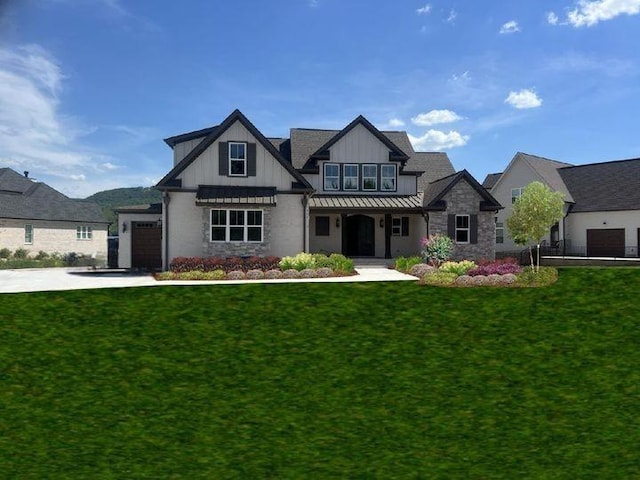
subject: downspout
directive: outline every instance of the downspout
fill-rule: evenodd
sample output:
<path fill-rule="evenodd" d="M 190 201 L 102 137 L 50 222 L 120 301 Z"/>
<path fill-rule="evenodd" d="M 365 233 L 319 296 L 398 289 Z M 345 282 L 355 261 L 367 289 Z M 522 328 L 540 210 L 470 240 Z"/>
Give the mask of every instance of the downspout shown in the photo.
<path fill-rule="evenodd" d="M 169 210 L 170 196 L 168 191 L 163 191 L 163 212 L 164 216 L 163 227 L 163 236 L 165 247 L 165 252 L 163 264 L 163 270 L 166 271 L 169 269 Z"/>
<path fill-rule="evenodd" d="M 305 192 L 302 199 L 303 211 L 303 244 L 302 251 L 307 253 L 307 240 L 308 218 L 308 199 L 310 195 Z"/>

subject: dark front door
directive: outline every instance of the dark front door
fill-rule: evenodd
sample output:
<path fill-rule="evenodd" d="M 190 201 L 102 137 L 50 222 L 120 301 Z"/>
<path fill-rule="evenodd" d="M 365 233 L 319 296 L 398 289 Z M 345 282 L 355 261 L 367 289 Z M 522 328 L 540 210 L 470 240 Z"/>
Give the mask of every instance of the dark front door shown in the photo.
<path fill-rule="evenodd" d="M 595 256 L 610 257 L 625 257 L 625 229 L 587 229 L 587 255 L 591 257 Z"/>
<path fill-rule="evenodd" d="M 355 257 L 362 256 L 375 256 L 375 219 L 369 216 L 359 214 L 346 217 L 345 236 L 344 240 L 346 244 L 344 249 L 347 256 Z"/>
<path fill-rule="evenodd" d="M 132 222 L 132 237 L 131 241 L 132 257 L 132 268 L 136 268 L 153 270 L 160 269 L 162 265 L 161 245 L 162 231 L 161 226 L 156 222 Z"/>

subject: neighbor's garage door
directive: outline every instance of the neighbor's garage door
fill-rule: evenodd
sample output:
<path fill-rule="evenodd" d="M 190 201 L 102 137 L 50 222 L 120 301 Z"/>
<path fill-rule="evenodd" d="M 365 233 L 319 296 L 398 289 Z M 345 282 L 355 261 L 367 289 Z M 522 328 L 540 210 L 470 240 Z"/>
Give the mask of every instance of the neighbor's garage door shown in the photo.
<path fill-rule="evenodd" d="M 146 269 L 158 269 L 162 268 L 161 248 L 162 229 L 157 222 L 132 222 L 132 267 Z"/>
<path fill-rule="evenodd" d="M 625 257 L 625 229 L 587 229 L 587 256 Z"/>

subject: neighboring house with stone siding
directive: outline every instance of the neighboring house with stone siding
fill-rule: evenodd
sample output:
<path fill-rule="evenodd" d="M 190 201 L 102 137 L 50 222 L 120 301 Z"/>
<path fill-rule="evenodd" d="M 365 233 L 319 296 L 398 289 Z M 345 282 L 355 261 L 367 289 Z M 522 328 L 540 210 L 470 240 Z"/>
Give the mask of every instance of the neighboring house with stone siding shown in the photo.
<path fill-rule="evenodd" d="M 18 249 L 26 249 L 32 257 L 42 251 L 49 254 L 56 253 L 64 254 L 74 252 L 95 258 L 98 264 L 105 264 L 107 256 L 107 233 L 109 224 L 98 205 L 90 202 L 71 199 L 47 185 L 33 180 L 9 168 L 0 168 L 0 249 L 6 248 L 14 252 Z"/>
<path fill-rule="evenodd" d="M 387 258 L 418 254 L 421 238 L 442 229 L 442 217 L 445 213 L 459 215 L 460 227 L 451 231 L 457 238 L 457 250 L 479 258 L 493 258 L 495 211 L 501 207 L 465 170 L 457 175 L 445 153 L 415 152 L 405 132 L 379 130 L 361 115 L 341 130 L 292 128 L 289 138 L 267 138 L 237 109 L 217 126 L 168 138 L 164 141 L 173 149 L 173 169 L 155 186 L 163 192 L 161 228 L 162 265 L 165 270 L 173 259 L 180 256 L 291 255 L 301 252 L 342 253 L 351 257 Z M 122 248 L 134 249 L 133 243 L 120 240 L 120 267 L 132 267 L 131 259 L 141 252 L 122 252 Z M 125 221 L 119 220 L 121 240 L 123 225 L 135 225 L 135 212 L 129 210 Z M 434 203 L 425 204 L 425 188 Z"/>

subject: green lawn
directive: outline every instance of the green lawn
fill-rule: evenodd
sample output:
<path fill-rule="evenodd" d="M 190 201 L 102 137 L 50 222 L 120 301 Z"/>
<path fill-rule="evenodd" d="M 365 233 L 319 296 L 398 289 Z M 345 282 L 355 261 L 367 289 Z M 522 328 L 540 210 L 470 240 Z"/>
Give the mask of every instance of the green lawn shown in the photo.
<path fill-rule="evenodd" d="M 142 288 L 6 295 L 0 297 L 0 478 L 15 479 L 257 479 L 268 478 L 617 479 L 640 478 L 640 269 L 564 269 L 556 285 L 538 289 L 447 289 L 407 283 L 300 284 Z"/>

